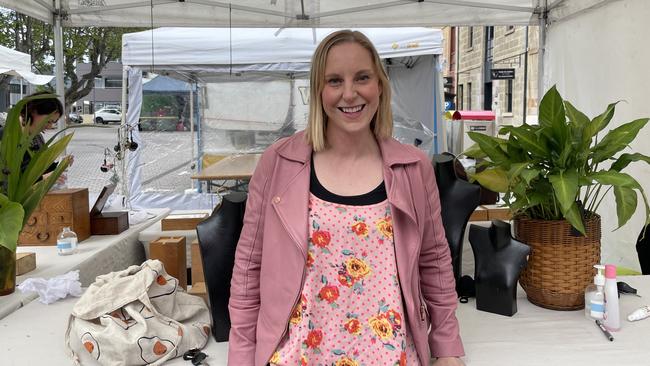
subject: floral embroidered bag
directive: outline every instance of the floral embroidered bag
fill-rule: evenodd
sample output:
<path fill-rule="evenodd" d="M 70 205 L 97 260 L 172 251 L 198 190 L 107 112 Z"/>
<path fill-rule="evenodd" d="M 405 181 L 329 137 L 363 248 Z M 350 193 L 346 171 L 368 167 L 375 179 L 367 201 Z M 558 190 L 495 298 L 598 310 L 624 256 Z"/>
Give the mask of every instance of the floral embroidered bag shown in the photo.
<path fill-rule="evenodd" d="M 211 323 L 209 310 L 201 298 L 188 294 L 178 286 L 178 280 L 166 273 L 161 262 L 157 260 L 149 260 L 138 266 L 132 266 L 122 271 L 114 272 L 97 277 L 75 305 L 70 316 L 66 333 L 66 346 L 76 365 L 91 358 L 103 365 L 159 365 L 168 360 L 182 355 L 187 351 L 194 348 L 203 348 L 208 341 Z"/>

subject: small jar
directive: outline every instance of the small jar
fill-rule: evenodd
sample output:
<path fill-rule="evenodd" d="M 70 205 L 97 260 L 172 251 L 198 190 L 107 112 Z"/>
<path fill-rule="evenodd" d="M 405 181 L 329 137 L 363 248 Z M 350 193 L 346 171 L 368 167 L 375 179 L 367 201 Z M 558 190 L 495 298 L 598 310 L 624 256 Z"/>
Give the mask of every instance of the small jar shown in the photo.
<path fill-rule="evenodd" d="M 75 232 L 70 229 L 70 227 L 64 227 L 57 239 L 57 253 L 60 255 L 68 255 L 72 254 L 76 252 L 78 238 Z"/>

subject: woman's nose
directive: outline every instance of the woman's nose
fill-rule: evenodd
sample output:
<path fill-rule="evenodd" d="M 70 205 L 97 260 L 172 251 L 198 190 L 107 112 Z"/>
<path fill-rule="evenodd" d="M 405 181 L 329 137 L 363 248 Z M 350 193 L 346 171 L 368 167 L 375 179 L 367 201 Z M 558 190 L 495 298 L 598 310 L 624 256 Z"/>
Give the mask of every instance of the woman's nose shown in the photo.
<path fill-rule="evenodd" d="M 351 100 L 355 98 L 357 94 L 356 89 L 353 83 L 345 83 L 343 93 L 343 99 L 347 100 Z"/>

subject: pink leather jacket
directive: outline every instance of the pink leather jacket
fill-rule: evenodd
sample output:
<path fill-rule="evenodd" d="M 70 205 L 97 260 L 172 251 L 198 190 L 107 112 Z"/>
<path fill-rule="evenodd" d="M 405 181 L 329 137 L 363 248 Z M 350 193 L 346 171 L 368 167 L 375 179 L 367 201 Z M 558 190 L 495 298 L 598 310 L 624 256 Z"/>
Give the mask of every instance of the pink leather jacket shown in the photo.
<path fill-rule="evenodd" d="M 229 336 L 228 364 L 235 366 L 265 366 L 285 334 L 291 311 L 298 300 L 303 285 L 308 242 L 308 207 L 311 147 L 305 142 L 304 133 L 301 132 L 277 142 L 266 150 L 259 162 L 250 183 L 244 225 L 236 251 L 229 306 L 232 327 Z M 431 356 L 463 356 L 464 352 L 455 315 L 457 299 L 449 249 L 442 224 L 438 192 L 432 167 L 426 155 L 415 148 L 402 144 L 391 138 L 379 142 L 384 162 L 384 179 L 393 218 L 393 226 L 397 265 L 407 320 L 422 365 L 429 365 Z"/>

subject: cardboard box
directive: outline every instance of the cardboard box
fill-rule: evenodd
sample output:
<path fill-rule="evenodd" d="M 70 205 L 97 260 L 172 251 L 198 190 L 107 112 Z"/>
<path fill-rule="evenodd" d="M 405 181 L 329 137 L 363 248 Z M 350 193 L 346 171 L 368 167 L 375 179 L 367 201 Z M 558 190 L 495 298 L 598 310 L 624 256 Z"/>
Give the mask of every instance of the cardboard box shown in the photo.
<path fill-rule="evenodd" d="M 181 230 L 195 230 L 198 223 L 206 219 L 210 215 L 207 213 L 191 213 L 187 214 L 171 214 L 161 220 L 161 227 L 162 231 Z"/>
<path fill-rule="evenodd" d="M 186 252 L 186 242 L 185 237 L 162 237 L 149 243 L 149 255 L 150 259 L 157 259 L 162 262 L 167 273 L 172 276 L 178 279 L 179 285 L 185 289 L 187 289 L 187 275 Z"/>
<path fill-rule="evenodd" d="M 191 277 L 193 286 L 198 282 L 205 282 L 204 277 L 203 266 L 199 244 L 196 238 L 191 245 Z"/>
<path fill-rule="evenodd" d="M 25 252 L 23 253 L 16 253 L 16 275 L 19 276 L 29 272 L 36 268 L 36 264 L 35 253 L 31 252 Z"/>
<path fill-rule="evenodd" d="M 70 227 L 76 234 L 78 238 L 78 242 L 81 242 L 90 236 L 90 219 L 87 188 L 74 188 L 52 191 L 47 193 L 37 208 L 32 214 L 23 228 L 18 240 L 18 245 L 33 246 L 56 245 L 57 238 L 64 227 Z"/>
<path fill-rule="evenodd" d="M 113 235 L 121 233 L 129 228 L 128 212 L 124 211 L 125 212 L 111 212 L 101 213 L 91 217 L 91 235 Z"/>

